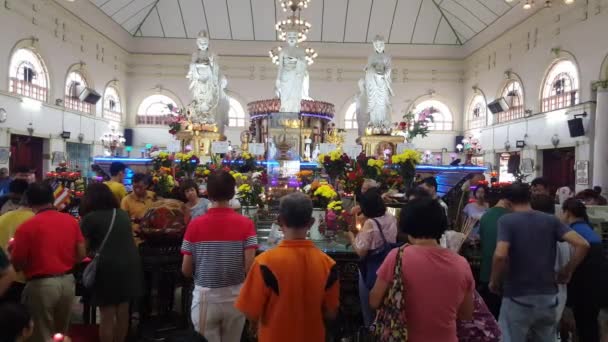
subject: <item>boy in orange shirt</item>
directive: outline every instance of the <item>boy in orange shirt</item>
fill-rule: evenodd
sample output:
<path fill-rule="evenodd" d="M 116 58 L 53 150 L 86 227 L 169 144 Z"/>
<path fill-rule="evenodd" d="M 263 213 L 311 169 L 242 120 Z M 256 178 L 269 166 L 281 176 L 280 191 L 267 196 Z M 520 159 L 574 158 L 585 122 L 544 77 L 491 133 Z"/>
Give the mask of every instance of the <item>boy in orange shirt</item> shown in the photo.
<path fill-rule="evenodd" d="M 308 196 L 298 192 L 282 197 L 279 210 L 279 222 L 284 233 L 284 238 L 278 246 L 261 254 L 255 259 L 235 305 L 250 320 L 258 323 L 258 342 L 293 341 L 291 342 L 325 341 L 324 318 L 334 319 L 337 314 L 339 303 L 339 285 L 337 268 L 334 260 L 317 248 L 312 241 L 306 239 L 306 233 L 314 221 L 312 217 L 312 202 Z"/>

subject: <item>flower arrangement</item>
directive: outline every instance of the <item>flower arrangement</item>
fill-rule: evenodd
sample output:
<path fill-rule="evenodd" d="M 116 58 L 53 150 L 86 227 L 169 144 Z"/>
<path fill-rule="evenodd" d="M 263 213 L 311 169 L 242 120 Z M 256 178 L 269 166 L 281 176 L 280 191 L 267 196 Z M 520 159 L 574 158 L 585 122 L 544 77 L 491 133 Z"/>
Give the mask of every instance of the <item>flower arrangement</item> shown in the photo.
<path fill-rule="evenodd" d="M 169 117 L 167 122 L 169 127 L 169 133 L 173 135 L 175 135 L 181 131 L 183 126 L 187 124 L 188 122 L 187 117 L 181 114 L 176 114 L 178 115 L 172 115 Z"/>
<path fill-rule="evenodd" d="M 343 209 L 342 201 L 333 201 L 328 204 L 327 208 L 326 217 L 326 222 L 327 230 L 333 234 L 338 231 L 348 231 L 353 222 L 353 216 Z M 326 232 L 326 235 L 330 235 L 328 232 Z"/>
<path fill-rule="evenodd" d="M 250 172 L 255 170 L 257 165 L 256 164 L 256 158 L 250 153 L 246 151 L 243 151 L 235 160 L 236 168 L 239 172 L 244 173 Z"/>
<path fill-rule="evenodd" d="M 344 192 L 352 195 L 356 193 L 361 187 L 365 179 L 363 169 L 358 165 L 353 168 L 348 170 L 345 175 L 345 177 L 340 180 L 341 187 Z"/>
<path fill-rule="evenodd" d="M 174 178 L 171 174 L 167 173 L 163 170 L 153 175 L 152 180 L 153 187 L 155 192 L 157 196 L 164 198 L 171 198 L 175 197 L 174 191 L 177 185 Z"/>
<path fill-rule="evenodd" d="M 229 171 L 229 172 L 233 177 L 238 185 L 242 184 L 248 180 L 248 177 L 245 175 L 239 172 L 233 171 Z"/>
<path fill-rule="evenodd" d="M 173 161 L 173 156 L 167 152 L 163 151 L 155 151 L 150 154 L 151 158 L 152 158 L 153 168 L 157 171 L 161 169 L 161 167 L 171 168 Z"/>
<path fill-rule="evenodd" d="M 337 149 L 327 154 L 320 154 L 318 158 L 318 162 L 325 170 L 328 176 L 332 179 L 336 179 L 345 174 L 347 166 L 351 163 L 350 158 L 339 149 Z"/>
<path fill-rule="evenodd" d="M 311 170 L 302 170 L 296 174 L 297 181 L 300 183 L 300 186 L 304 187 L 312 182 L 312 178 L 314 174 L 315 173 Z"/>
<path fill-rule="evenodd" d="M 417 115 L 412 112 L 406 113 L 403 117 L 404 121 L 395 124 L 393 130 L 393 135 L 403 135 L 410 143 L 416 136 L 426 137 L 430 131 L 428 125 L 433 122 L 433 114 L 438 111 L 432 107 L 429 108 L 425 109 Z"/>
<path fill-rule="evenodd" d="M 253 175 L 250 177 L 237 172 L 232 173 L 232 174 L 240 185 L 238 185 L 237 192 L 237 196 L 242 206 L 259 206 L 263 204 L 262 195 L 264 188 L 261 175 Z"/>
<path fill-rule="evenodd" d="M 398 167 L 398 173 L 402 178 L 406 189 L 404 190 L 409 190 L 414 180 L 415 176 L 415 169 L 416 165 L 420 164 L 421 160 L 421 154 L 417 151 L 408 149 L 399 154 L 393 155 L 391 160 L 394 165 Z"/>
<path fill-rule="evenodd" d="M 196 167 L 195 172 L 195 177 L 201 179 L 205 179 L 211 174 L 211 170 L 205 165 L 200 164 Z"/>
<path fill-rule="evenodd" d="M 320 182 L 316 181 L 311 184 L 310 189 L 310 193 L 314 208 L 326 208 L 331 201 L 338 197 L 338 195 L 333 186 L 332 186 L 326 182 Z"/>
<path fill-rule="evenodd" d="M 200 159 L 192 152 L 188 153 L 177 153 L 174 158 L 174 162 L 179 163 L 179 169 L 182 174 L 187 178 L 191 178 L 200 163 Z"/>
<path fill-rule="evenodd" d="M 403 186 L 404 182 L 403 178 L 396 170 L 386 169 L 383 172 L 382 182 L 381 183 L 387 186 L 389 190 L 394 189 L 399 189 Z"/>

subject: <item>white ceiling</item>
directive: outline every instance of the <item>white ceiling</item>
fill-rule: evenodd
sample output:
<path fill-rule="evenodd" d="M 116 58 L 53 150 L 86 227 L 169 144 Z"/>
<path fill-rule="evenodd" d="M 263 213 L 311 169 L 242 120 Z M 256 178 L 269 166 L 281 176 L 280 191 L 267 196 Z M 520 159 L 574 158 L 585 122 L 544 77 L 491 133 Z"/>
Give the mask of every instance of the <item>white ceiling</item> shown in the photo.
<path fill-rule="evenodd" d="M 369 43 L 377 33 L 382 35 L 392 44 L 453 45 L 461 45 L 491 25 L 513 7 L 503 0 L 312 0 L 308 8 L 301 15 L 313 25 L 308 40 L 313 42 L 336 43 Z M 273 41 L 277 38 L 274 26 L 277 21 L 286 17 L 277 0 L 89 0 L 132 35 L 138 37 L 175 38 L 195 38 L 200 30 L 207 30 L 211 38 L 217 40 L 250 41 Z"/>

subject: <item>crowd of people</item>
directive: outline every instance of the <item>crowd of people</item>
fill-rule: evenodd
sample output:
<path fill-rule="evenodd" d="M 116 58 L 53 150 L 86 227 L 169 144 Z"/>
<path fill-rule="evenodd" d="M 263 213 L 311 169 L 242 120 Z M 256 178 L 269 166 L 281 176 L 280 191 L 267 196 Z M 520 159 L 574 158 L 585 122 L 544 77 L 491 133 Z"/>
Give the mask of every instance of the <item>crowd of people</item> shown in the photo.
<path fill-rule="evenodd" d="M 490 189 L 482 184 L 473 189 L 471 202 L 463 208 L 463 215 L 478 220 L 482 265 L 477 283 L 468 261 L 449 243 L 448 220 L 448 207 L 437 195 L 437 181 L 429 176 L 412 190 L 398 218 L 391 216 L 376 182 L 365 182 L 354 211 L 361 225 L 346 234 L 360 260 L 359 289 L 365 334 L 403 336 L 407 329 L 407 342 L 495 342 L 555 341 L 561 330 L 562 341 L 568 341 L 567 329 L 574 327 L 580 342 L 600 342 L 599 312 L 607 306 L 608 270 L 601 239 L 589 222 L 584 201 L 577 196 L 558 196 L 560 213 L 556 216 L 556 200 L 542 179 L 527 184 L 515 183 L 490 196 Z M 101 342 L 125 341 L 129 326 L 129 305 L 143 295 L 143 275 L 138 248 L 138 223 L 156 197 L 149 190 L 149 176 L 135 173 L 129 195 L 123 185 L 125 166 L 117 162 L 111 166 L 111 181 L 89 184 L 80 207 L 80 220 L 55 210 L 53 191 L 49 184 L 32 182 L 28 176 L 12 180 L 7 187 L 11 207 L 0 218 L 0 335 L 7 341 L 48 342 L 55 333 L 67 334 L 74 300 L 74 267 L 87 258 L 100 257 L 91 291 L 100 312 L 99 337 Z M 228 173 L 220 170 L 208 176 L 207 199 L 199 197 L 197 184 L 185 180 L 181 185 L 188 225 L 182 244 L 182 274 L 194 281 L 191 310 L 192 323 L 201 341 L 240 341 L 247 320 L 260 341 L 322 341 L 326 339 L 325 321 L 337 317 L 341 300 L 337 263 L 307 239 L 307 230 L 314 224 L 312 200 L 300 191 L 281 197 L 277 222 L 282 235 L 278 245 L 256 256 L 259 248 L 254 221 L 234 211 L 230 202 L 235 196 L 235 179 Z"/>

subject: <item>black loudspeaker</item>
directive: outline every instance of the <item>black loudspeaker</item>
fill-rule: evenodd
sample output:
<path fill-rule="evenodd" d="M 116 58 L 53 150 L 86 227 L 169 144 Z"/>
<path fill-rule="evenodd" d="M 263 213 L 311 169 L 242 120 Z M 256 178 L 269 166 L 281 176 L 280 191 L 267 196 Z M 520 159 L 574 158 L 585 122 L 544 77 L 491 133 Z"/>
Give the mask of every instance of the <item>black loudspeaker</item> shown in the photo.
<path fill-rule="evenodd" d="M 101 95 L 94 90 L 89 88 L 83 88 L 78 97 L 81 101 L 94 105 L 100 100 L 101 96 Z"/>
<path fill-rule="evenodd" d="M 456 146 L 459 144 L 462 144 L 462 140 L 464 139 L 464 136 L 457 136 L 455 137 L 454 150 L 456 152 L 458 152 L 458 150 Z"/>
<path fill-rule="evenodd" d="M 488 104 L 488 108 L 491 112 L 492 114 L 496 114 L 498 113 L 507 111 L 509 108 L 509 106 L 506 101 L 503 97 L 502 97 L 495 100 Z"/>
<path fill-rule="evenodd" d="M 571 137 L 577 137 L 584 136 L 585 134 L 582 118 L 573 118 L 575 119 L 568 120 L 568 124 L 569 132 Z"/>
<path fill-rule="evenodd" d="M 129 128 L 125 128 L 124 130 L 124 134 L 123 134 L 125 141 L 125 146 L 133 146 L 133 129 Z"/>

